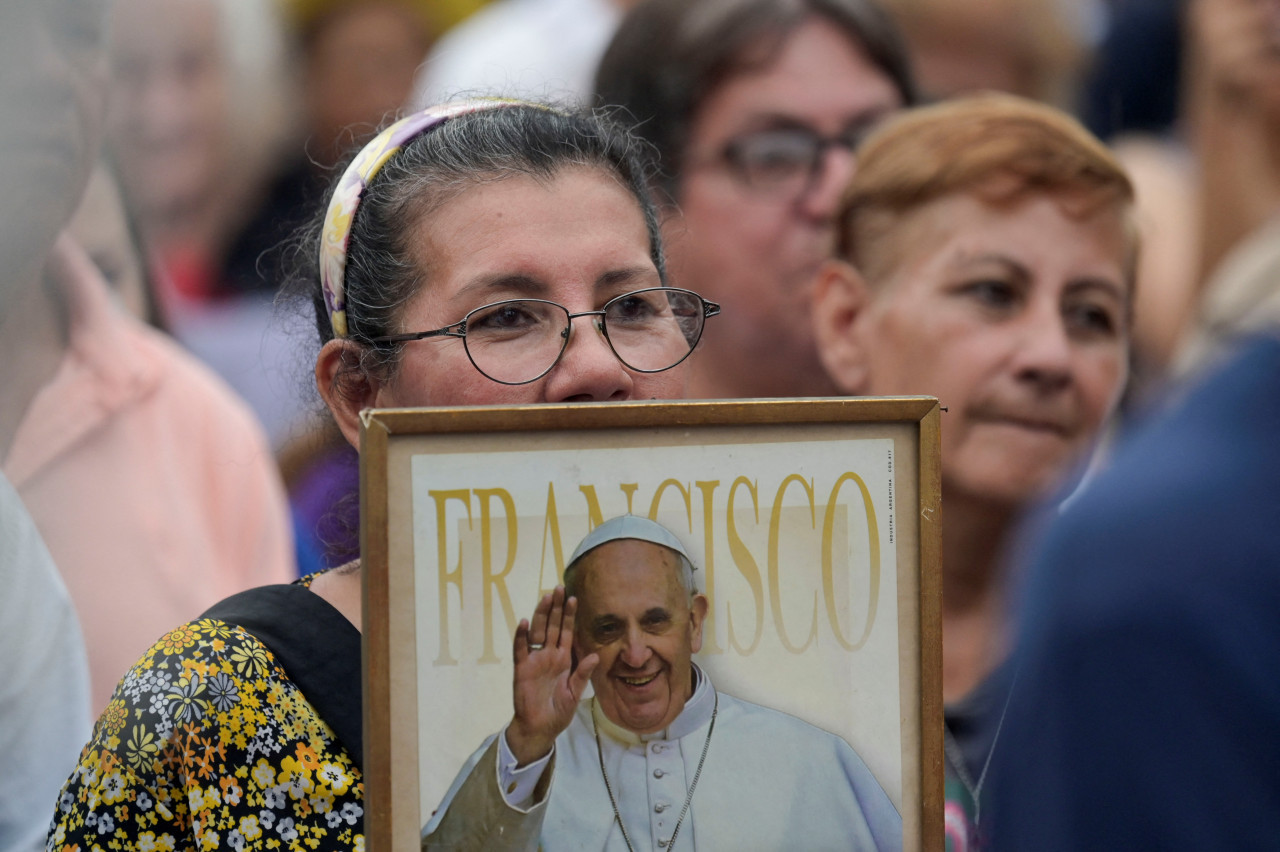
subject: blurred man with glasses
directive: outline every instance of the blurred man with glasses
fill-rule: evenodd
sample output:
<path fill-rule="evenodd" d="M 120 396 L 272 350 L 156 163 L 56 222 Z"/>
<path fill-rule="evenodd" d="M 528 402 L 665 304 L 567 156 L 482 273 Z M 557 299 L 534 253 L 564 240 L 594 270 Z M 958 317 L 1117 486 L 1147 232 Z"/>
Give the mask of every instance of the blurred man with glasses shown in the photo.
<path fill-rule="evenodd" d="M 694 289 L 724 306 L 724 316 L 692 363 L 689 397 L 762 397 L 819 395 L 837 392 L 817 358 L 809 316 L 810 289 L 819 264 L 831 253 L 836 204 L 854 171 L 853 147 L 883 117 L 914 101 L 914 89 L 901 39 L 887 15 L 870 0 L 644 0 L 629 12 L 603 59 L 596 80 L 597 102 L 625 107 L 638 122 L 637 131 L 656 146 L 661 157 L 667 214 L 663 226 L 673 284 Z"/>

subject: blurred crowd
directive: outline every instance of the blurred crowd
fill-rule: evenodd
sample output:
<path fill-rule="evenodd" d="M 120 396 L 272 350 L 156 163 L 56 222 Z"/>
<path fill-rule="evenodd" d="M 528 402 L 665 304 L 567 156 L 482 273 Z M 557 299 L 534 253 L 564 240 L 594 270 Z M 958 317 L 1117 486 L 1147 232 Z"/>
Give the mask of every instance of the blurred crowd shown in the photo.
<path fill-rule="evenodd" d="M 1262 482 L 1279 478 L 1275 336 L 1280 333 L 1280 2 L 1270 0 L 7 0 L 0 14 L 0 345 L 9 373 L 0 387 L 0 603 L 5 634 L 0 670 L 0 849 L 40 848 L 62 784 L 121 677 L 155 639 L 233 592 L 339 566 L 358 556 L 358 457 L 315 394 L 315 285 L 297 270 L 330 186 L 350 157 L 393 117 L 459 96 L 492 95 L 607 108 L 653 147 L 669 281 L 724 306 L 689 362 L 691 399 L 928 393 L 944 405 L 943 697 L 947 707 L 947 848 L 1165 847 L 1176 836 L 1197 848 L 1265 848 L 1280 808 L 1280 497 Z M 1055 445 L 981 436 L 981 423 L 1005 416 L 1059 439 Z M 1223 822 L 1209 829 L 1197 801 L 1208 782 Z M 1239 599 L 1206 591 L 1216 579 L 1241 587 Z M 999 373 L 1014 391 L 984 385 Z"/>

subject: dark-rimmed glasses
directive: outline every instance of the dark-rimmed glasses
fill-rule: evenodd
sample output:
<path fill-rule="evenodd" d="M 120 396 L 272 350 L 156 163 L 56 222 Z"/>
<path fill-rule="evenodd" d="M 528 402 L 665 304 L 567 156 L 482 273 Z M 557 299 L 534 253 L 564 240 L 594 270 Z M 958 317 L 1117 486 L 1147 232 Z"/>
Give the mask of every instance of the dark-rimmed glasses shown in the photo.
<path fill-rule="evenodd" d="M 687 358 L 700 339 L 707 318 L 719 314 L 721 308 L 692 291 L 662 286 L 634 291 L 612 298 L 599 310 L 572 313 L 559 303 L 538 299 L 510 299 L 475 308 L 457 323 L 434 330 L 372 338 L 371 344 L 393 344 L 435 337 L 461 338 L 470 361 L 480 373 L 500 384 L 518 385 L 536 381 L 554 368 L 568 344 L 573 319 L 585 316 L 598 317 L 594 324 L 622 364 L 638 373 L 656 373 L 671 369 Z"/>
<path fill-rule="evenodd" d="M 744 185 L 766 194 L 791 197 L 802 196 L 811 189 L 821 173 L 824 155 L 829 148 L 838 147 L 854 151 L 876 122 L 864 121 L 851 126 L 835 136 L 826 137 L 809 128 L 797 126 L 766 129 L 745 134 L 731 139 L 722 150 L 722 155 L 733 173 Z"/>

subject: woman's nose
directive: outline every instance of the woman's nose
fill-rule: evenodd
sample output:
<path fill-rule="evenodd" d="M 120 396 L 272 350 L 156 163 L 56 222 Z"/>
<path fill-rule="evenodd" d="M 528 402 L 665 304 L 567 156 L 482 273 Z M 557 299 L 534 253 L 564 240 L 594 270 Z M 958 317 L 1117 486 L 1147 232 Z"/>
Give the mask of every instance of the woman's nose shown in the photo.
<path fill-rule="evenodd" d="M 1022 332 L 1015 350 L 1016 372 L 1020 379 L 1031 382 L 1047 392 L 1057 391 L 1070 385 L 1072 380 L 1075 348 L 1068 331 L 1059 312 L 1051 307 L 1042 310 L 1030 312 L 1022 326 Z"/>
<path fill-rule="evenodd" d="M 548 375 L 544 389 L 547 402 L 558 402 L 624 400 L 631 398 L 634 385 L 633 378 L 614 353 L 600 327 L 599 316 L 589 315 L 571 319 L 568 344 L 556 364 Z"/>

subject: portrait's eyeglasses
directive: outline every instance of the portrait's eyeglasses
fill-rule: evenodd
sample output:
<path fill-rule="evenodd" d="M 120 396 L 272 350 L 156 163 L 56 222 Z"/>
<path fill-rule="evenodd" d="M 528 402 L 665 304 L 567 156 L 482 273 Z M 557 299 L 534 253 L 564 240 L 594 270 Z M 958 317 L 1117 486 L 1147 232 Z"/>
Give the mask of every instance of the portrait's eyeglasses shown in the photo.
<path fill-rule="evenodd" d="M 859 123 L 832 137 L 824 137 L 811 129 L 802 127 L 777 128 L 758 131 L 734 138 L 725 145 L 721 155 L 732 171 L 746 186 L 770 195 L 799 197 L 811 189 L 821 173 L 824 154 L 829 148 L 840 147 L 853 151 L 873 126 L 873 121 Z"/>
<path fill-rule="evenodd" d="M 619 360 L 633 372 L 654 373 L 671 369 L 688 357 L 700 339 L 707 318 L 719 314 L 721 308 L 692 291 L 662 287 L 634 291 L 612 298 L 599 310 L 573 313 L 555 302 L 539 299 L 510 299 L 476 308 L 457 323 L 435 330 L 378 337 L 370 341 L 375 344 L 392 344 L 440 336 L 462 338 L 468 357 L 479 372 L 495 382 L 510 385 L 526 384 L 542 377 L 554 367 L 567 347 L 574 318 L 585 316 L 598 317 L 594 324 Z"/>

